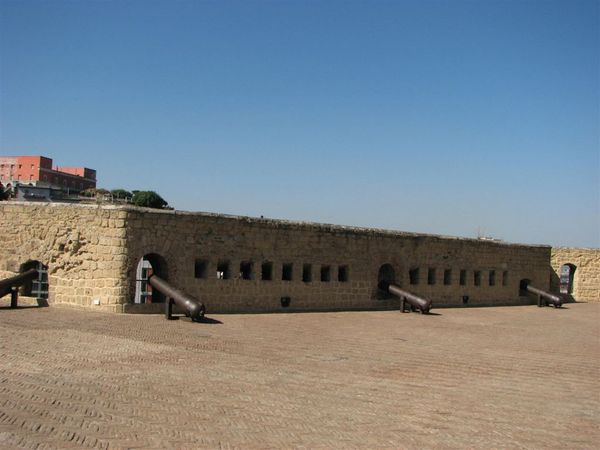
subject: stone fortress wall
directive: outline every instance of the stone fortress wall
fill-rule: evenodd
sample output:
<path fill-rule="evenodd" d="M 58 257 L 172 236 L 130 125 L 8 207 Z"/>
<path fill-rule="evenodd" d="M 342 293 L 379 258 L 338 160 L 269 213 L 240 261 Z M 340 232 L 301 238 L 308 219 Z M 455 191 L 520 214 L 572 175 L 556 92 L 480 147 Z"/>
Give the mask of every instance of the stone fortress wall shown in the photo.
<path fill-rule="evenodd" d="M 552 287 L 557 293 L 559 288 L 559 278 L 560 268 L 566 264 L 571 265 L 574 269 L 573 291 L 572 296 L 579 301 L 585 301 L 589 302 L 600 303 L 600 249 L 580 248 L 556 247 L 552 248 L 551 263 L 553 270 Z"/>
<path fill-rule="evenodd" d="M 534 299 L 520 295 L 519 284 L 522 279 L 529 279 L 532 285 L 548 291 L 555 277 L 555 257 L 561 249 L 478 240 L 338 226 L 175 211 L 150 210 L 124 206 L 108 206 L 5 202 L 0 204 L 0 278 L 17 273 L 27 261 L 36 260 L 48 267 L 49 302 L 75 305 L 117 312 L 148 312 L 162 310 L 161 304 L 133 304 L 136 285 L 136 272 L 140 259 L 145 256 L 153 265 L 154 272 L 181 290 L 197 297 L 206 304 L 208 313 L 223 313 L 372 309 L 397 309 L 399 301 L 381 294 L 377 287 L 379 277 L 391 278 L 404 289 L 432 299 L 434 307 L 451 306 L 532 304 Z M 580 264 L 576 284 L 588 301 L 599 301 L 598 264 Z M 586 250 L 589 259 L 598 262 L 600 250 Z"/>
<path fill-rule="evenodd" d="M 127 247 L 125 223 L 128 211 L 112 207 L 98 207 L 94 205 L 72 205 L 57 203 L 34 203 L 0 202 L 0 279 L 18 273 L 24 264 L 30 261 L 39 261 L 48 267 L 49 302 L 85 306 L 90 306 L 93 299 L 101 299 L 101 308 L 112 311 L 122 311 L 121 305 L 127 298 Z"/>

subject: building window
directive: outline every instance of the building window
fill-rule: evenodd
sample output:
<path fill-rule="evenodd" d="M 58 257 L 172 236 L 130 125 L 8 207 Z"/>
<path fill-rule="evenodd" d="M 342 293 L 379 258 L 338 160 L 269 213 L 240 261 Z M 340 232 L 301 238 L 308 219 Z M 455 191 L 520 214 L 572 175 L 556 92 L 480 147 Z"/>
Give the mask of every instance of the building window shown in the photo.
<path fill-rule="evenodd" d="M 481 271 L 474 271 L 474 285 L 476 286 L 480 286 L 481 284 Z"/>
<path fill-rule="evenodd" d="M 310 264 L 304 264 L 303 266 L 302 279 L 303 282 L 312 282 L 312 265 Z"/>
<path fill-rule="evenodd" d="M 461 286 L 465 286 L 466 284 L 466 270 L 462 269 L 464 270 L 460 270 L 459 283 Z"/>
<path fill-rule="evenodd" d="M 18 164 L 18 169 L 21 169 L 22 168 L 22 164 Z"/>
<path fill-rule="evenodd" d="M 447 269 L 445 270 L 444 271 L 444 285 L 451 285 L 451 279 L 452 273 L 451 269 Z"/>
<path fill-rule="evenodd" d="M 436 269 L 434 268 L 429 268 L 428 271 L 428 280 L 427 278 L 428 285 L 434 285 L 436 281 Z"/>
<path fill-rule="evenodd" d="M 230 273 L 229 262 L 227 261 L 219 261 L 217 267 L 217 279 L 230 279 Z"/>
<path fill-rule="evenodd" d="M 293 264 L 291 263 L 284 263 L 282 267 L 282 280 L 285 281 L 292 281 L 293 273 Z"/>
<path fill-rule="evenodd" d="M 203 278 L 201 279 L 207 278 L 208 266 L 208 261 L 199 259 L 198 259 L 196 260 L 195 261 L 194 270 L 194 274 L 195 278 Z"/>
<path fill-rule="evenodd" d="M 502 286 L 504 286 L 504 287 L 508 285 L 508 271 L 503 271 L 502 278 Z"/>
<path fill-rule="evenodd" d="M 272 272 L 273 266 L 272 262 L 267 261 L 262 263 L 261 270 L 261 279 L 267 281 L 271 281 L 272 279 Z"/>
<path fill-rule="evenodd" d="M 29 180 L 32 181 L 33 179 L 33 175 L 30 174 L 29 176 Z"/>
<path fill-rule="evenodd" d="M 338 281 L 341 282 L 348 282 L 349 280 L 349 269 L 347 265 L 342 265 L 338 267 Z"/>
<path fill-rule="evenodd" d="M 496 282 L 496 275 L 494 270 L 491 270 L 489 273 L 489 286 L 495 286 Z"/>
<path fill-rule="evenodd" d="M 31 164 L 31 170 L 34 170 L 34 164 Z"/>
<path fill-rule="evenodd" d="M 324 265 L 325 266 L 321 266 L 321 281 L 324 282 L 329 282 L 331 278 L 331 270 L 330 266 Z"/>
<path fill-rule="evenodd" d="M 418 285 L 420 276 L 419 272 L 419 268 L 413 268 L 409 270 L 409 281 L 411 285 Z"/>
<path fill-rule="evenodd" d="M 244 280 L 251 280 L 253 277 L 253 263 L 249 261 L 242 261 L 240 264 L 240 278 Z"/>

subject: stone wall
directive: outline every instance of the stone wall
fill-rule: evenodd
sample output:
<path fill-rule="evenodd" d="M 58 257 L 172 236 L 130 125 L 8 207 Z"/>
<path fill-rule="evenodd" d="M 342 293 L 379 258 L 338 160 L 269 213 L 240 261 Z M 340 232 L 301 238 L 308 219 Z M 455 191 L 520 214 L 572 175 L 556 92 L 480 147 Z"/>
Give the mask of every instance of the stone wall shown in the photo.
<path fill-rule="evenodd" d="M 180 289 L 199 298 L 206 304 L 208 312 L 262 312 L 398 308 L 398 300 L 384 295 L 377 288 L 380 269 L 385 265 L 394 273 L 393 280 L 404 289 L 432 299 L 435 307 L 452 306 L 532 304 L 534 299 L 519 294 L 519 282 L 525 278 L 541 289 L 550 289 L 550 246 L 536 246 L 338 226 L 219 215 L 215 214 L 152 210 L 121 206 L 73 205 L 54 203 L 30 203 L 0 202 L 0 277 L 17 273 L 25 261 L 36 260 L 48 266 L 50 303 L 65 303 L 113 311 L 148 312 L 161 310 L 161 304 L 135 305 L 136 269 L 141 258 L 149 254 L 156 273 Z M 226 264 L 230 276 L 221 280 L 217 275 Z M 263 279 L 263 266 L 270 269 L 270 280 Z M 282 298 L 290 298 L 289 307 L 282 306 Z M 251 269 L 244 278 L 241 267 Z"/>
<path fill-rule="evenodd" d="M 18 273 L 22 264 L 35 260 L 48 267 L 49 303 L 63 303 L 81 306 L 91 306 L 95 300 L 100 304 L 94 307 L 111 311 L 121 311 L 123 302 L 127 301 L 126 253 L 125 226 L 126 211 L 115 208 L 54 203 L 34 203 L 0 202 L 0 278 Z"/>
<path fill-rule="evenodd" d="M 533 300 L 519 295 L 519 281 L 525 277 L 541 289 L 549 289 L 550 247 L 517 245 L 485 241 L 336 226 L 174 211 L 130 210 L 127 220 L 129 295 L 134 295 L 135 269 L 140 259 L 146 254 L 161 255 L 163 263 L 159 270 L 177 287 L 201 299 L 209 312 L 275 312 L 279 311 L 373 309 L 398 308 L 398 299 L 383 297 L 377 288 L 378 273 L 382 265 L 389 264 L 394 270 L 396 283 L 405 289 L 432 299 L 435 307 L 467 305 L 487 305 L 530 304 Z M 217 278 L 218 265 L 227 263 L 231 276 L 228 280 Z M 272 263 L 272 280 L 262 280 L 262 264 Z M 244 279 L 240 274 L 241 263 L 252 265 L 251 279 Z M 419 284 L 411 284 L 408 271 L 419 268 Z M 311 281 L 302 281 L 306 266 L 310 266 Z M 330 281 L 321 281 L 321 271 L 329 269 Z M 283 280 L 284 267 L 291 269 L 290 280 Z M 286 309 L 281 304 L 282 296 L 292 300 Z M 479 272 L 480 285 L 475 284 L 475 272 Z M 460 282 L 460 272 L 464 270 L 464 286 Z M 201 266 L 201 274 L 194 274 L 197 264 Z M 344 276 L 347 280 L 340 280 L 340 266 Z M 129 310 L 149 308 L 128 306 Z"/>
<path fill-rule="evenodd" d="M 575 266 L 573 289 L 572 295 L 575 300 L 600 303 L 600 249 L 558 247 L 552 248 L 551 259 L 551 263 L 554 272 L 552 278 L 552 289 L 557 293 L 559 288 L 559 275 L 561 266 L 565 264 L 570 264 Z"/>

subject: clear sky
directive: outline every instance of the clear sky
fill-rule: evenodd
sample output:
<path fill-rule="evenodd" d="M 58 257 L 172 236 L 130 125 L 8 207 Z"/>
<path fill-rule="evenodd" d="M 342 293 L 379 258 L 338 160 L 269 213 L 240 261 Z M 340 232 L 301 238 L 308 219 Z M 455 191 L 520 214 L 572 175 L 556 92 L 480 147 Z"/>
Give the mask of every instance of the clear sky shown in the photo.
<path fill-rule="evenodd" d="M 99 187 L 156 190 L 175 208 L 475 237 L 478 230 L 497 238 L 515 242 L 600 247 L 599 1 L 213 1 L 67 1 L 0 1 L 0 154 L 42 154 L 62 165 L 84 165 L 98 170 Z"/>

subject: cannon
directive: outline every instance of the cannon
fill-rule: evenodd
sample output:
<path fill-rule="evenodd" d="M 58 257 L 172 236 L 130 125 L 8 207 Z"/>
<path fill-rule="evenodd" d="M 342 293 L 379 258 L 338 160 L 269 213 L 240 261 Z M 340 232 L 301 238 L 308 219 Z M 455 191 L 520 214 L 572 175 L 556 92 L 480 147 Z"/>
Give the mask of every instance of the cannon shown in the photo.
<path fill-rule="evenodd" d="M 528 292 L 533 294 L 537 296 L 538 300 L 538 307 L 542 307 L 542 298 L 545 302 L 546 306 L 552 304 L 556 309 L 562 306 L 563 302 L 562 298 L 558 296 L 539 289 L 527 284 L 526 288 Z"/>
<path fill-rule="evenodd" d="M 38 277 L 38 271 L 32 268 L 23 273 L 0 281 L 0 298 L 6 295 L 11 294 L 11 299 L 10 308 L 17 308 L 18 296 L 18 288 L 24 284 Z"/>
<path fill-rule="evenodd" d="M 409 307 L 413 310 L 419 309 L 421 313 L 428 314 L 432 306 L 432 303 L 430 299 L 426 299 L 413 294 L 402 289 L 398 286 L 392 283 L 385 281 L 379 281 L 378 288 L 385 292 L 388 292 L 400 298 L 401 302 L 401 311 L 406 312 L 405 304 L 408 303 Z"/>
<path fill-rule="evenodd" d="M 175 288 L 161 278 L 156 275 L 151 275 L 148 279 L 149 284 L 154 288 L 166 296 L 165 309 L 165 315 L 168 320 L 173 320 L 172 311 L 173 304 L 177 304 L 179 307 L 183 308 L 187 316 L 189 316 L 193 321 L 197 321 L 201 320 L 205 312 L 205 307 L 203 303 L 191 296 Z"/>

